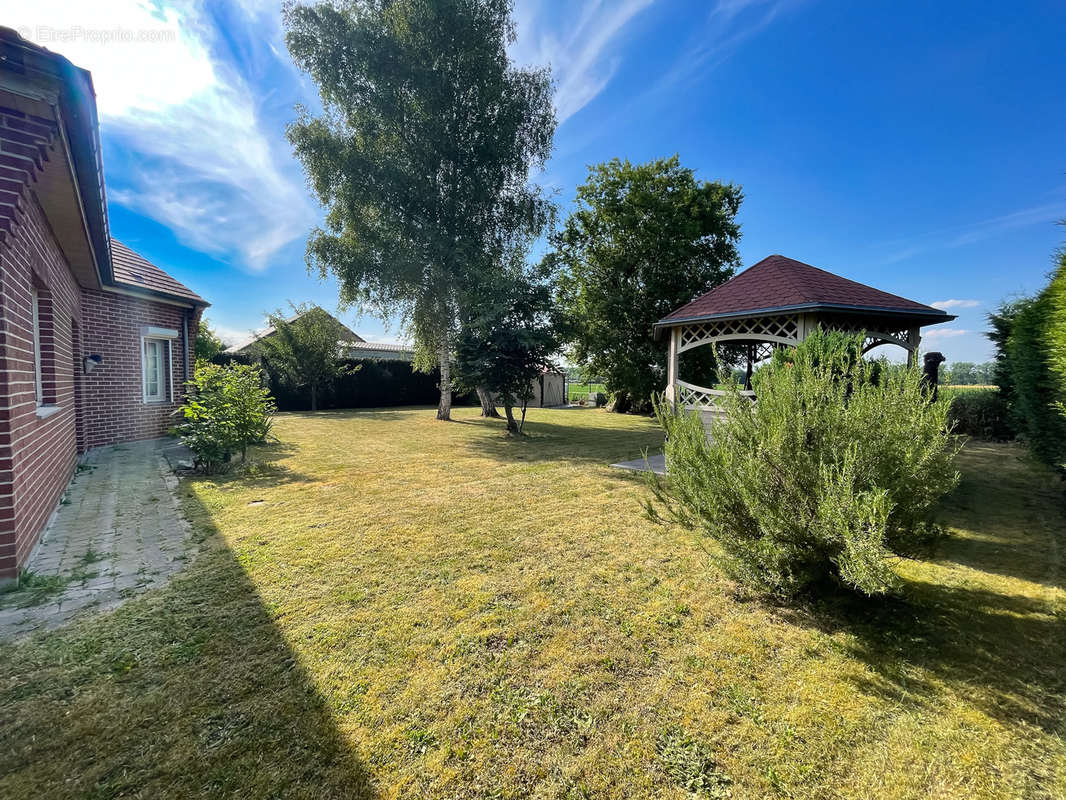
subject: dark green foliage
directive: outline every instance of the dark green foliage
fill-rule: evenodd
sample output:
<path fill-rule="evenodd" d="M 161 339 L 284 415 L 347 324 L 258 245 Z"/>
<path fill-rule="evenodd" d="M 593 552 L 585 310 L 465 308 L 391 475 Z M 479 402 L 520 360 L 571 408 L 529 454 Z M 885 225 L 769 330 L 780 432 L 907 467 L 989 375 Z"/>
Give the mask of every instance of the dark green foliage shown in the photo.
<path fill-rule="evenodd" d="M 431 406 L 436 404 L 439 397 L 439 373 L 435 370 L 428 372 L 415 371 L 411 363 L 404 360 L 346 360 L 351 371 L 324 384 L 319 390 L 318 409 L 344 409 L 379 408 L 397 406 Z M 287 385 L 277 376 L 272 374 L 267 368 L 268 384 L 280 411 L 305 411 L 310 409 L 308 392 Z M 463 393 L 455 398 L 455 405 L 467 405 L 475 401 Z"/>
<path fill-rule="evenodd" d="M 288 47 L 298 67 L 308 73 L 318 88 L 324 112 L 317 117 L 308 113 L 289 127 L 288 136 L 318 198 L 327 209 L 325 225 L 311 234 L 307 247 L 308 265 L 323 275 L 333 273 L 340 283 L 341 302 L 366 306 L 383 315 L 401 313 L 413 336 L 418 367 L 441 367 L 440 418 L 447 418 L 451 400 L 450 360 L 454 336 L 460 319 L 459 295 L 506 260 L 507 254 L 541 234 L 552 207 L 527 177 L 549 157 L 555 125 L 549 70 L 516 69 L 505 51 L 514 36 L 510 0 L 356 0 L 347 4 L 290 5 L 284 13 Z"/>
<path fill-rule="evenodd" d="M 319 392 L 326 383 L 345 374 L 351 367 L 344 362 L 341 338 L 344 329 L 335 319 L 321 308 L 304 305 L 292 305 L 294 316 L 286 319 L 279 310 L 267 316 L 274 332 L 256 342 L 256 350 L 269 365 L 270 371 L 293 387 L 308 387 L 311 411 L 317 410 Z"/>
<path fill-rule="evenodd" d="M 604 379 L 617 411 L 648 410 L 652 393 L 665 386 L 666 342 L 653 340 L 653 324 L 684 303 L 729 279 L 740 262 L 736 248 L 740 233 L 736 218 L 743 195 L 735 185 L 700 181 L 674 157 L 637 165 L 616 159 L 591 168 L 587 182 L 578 188 L 575 210 L 552 241 L 554 250 L 546 260 L 561 271 L 558 295 L 574 360 Z M 713 382 L 713 353 L 709 347 L 692 352 L 687 377 Z"/>
<path fill-rule="evenodd" d="M 992 365 L 992 383 L 998 387 L 1002 398 L 1009 408 L 1013 405 L 1014 390 L 1012 369 L 1008 354 L 1008 346 L 1015 319 L 1026 301 L 1022 299 L 1003 303 L 996 311 L 988 315 L 990 330 L 985 333 L 995 347 L 995 355 Z"/>
<path fill-rule="evenodd" d="M 497 397 L 505 407 L 508 434 L 521 434 L 528 404 L 533 392 L 533 381 L 545 371 L 556 369 L 552 357 L 561 347 L 552 313 L 553 305 L 549 286 L 519 268 L 501 274 L 494 284 L 482 284 L 480 295 L 468 307 L 477 310 L 464 321 L 456 346 L 456 364 L 461 384 L 470 388 L 482 387 Z M 514 406 L 521 407 L 521 420 L 516 422 L 513 415 Z"/>
<path fill-rule="evenodd" d="M 943 397 L 945 390 L 941 391 L 942 398 L 948 403 L 948 422 L 952 427 L 953 433 L 996 441 L 1005 441 L 1014 438 L 1014 430 L 1010 420 L 1008 408 L 999 391 L 995 389 L 959 390 L 949 398 Z"/>
<path fill-rule="evenodd" d="M 275 405 L 267 389 L 263 388 L 261 371 L 258 367 L 234 363 L 224 366 L 198 361 L 182 411 L 182 422 L 176 426 L 176 431 L 194 455 L 197 468 L 209 474 L 223 470 L 237 451 L 246 457 L 247 445 L 264 441 L 270 433 Z"/>
<path fill-rule="evenodd" d="M 194 355 L 196 361 L 211 361 L 224 351 L 225 345 L 211 328 L 206 318 L 201 318 L 194 344 Z"/>
<path fill-rule="evenodd" d="M 1043 462 L 1061 469 L 1066 468 L 1066 252 L 1063 252 L 1047 286 L 1036 296 L 1005 304 L 990 320 L 994 328 L 990 336 L 997 347 L 996 369 L 1004 399 L 1009 405 L 1011 421 L 1034 455 Z"/>
<path fill-rule="evenodd" d="M 867 594 L 883 594 L 898 582 L 889 562 L 893 555 L 911 555 L 936 531 L 930 516 L 935 503 L 958 482 L 953 460 L 959 445 L 946 429 L 947 403 L 928 403 L 918 369 L 889 370 L 861 358 L 862 336 L 815 333 L 794 350 L 781 350 L 752 377 L 758 401 L 754 404 L 733 385 L 727 400 L 727 416 L 714 422 L 709 442 L 699 415 L 679 413 L 662 404 L 656 410 L 668 436 L 666 447 L 667 477 L 651 479 L 658 506 L 647 506 L 652 518 L 676 521 L 716 541 L 725 553 L 724 568 L 734 577 L 762 591 L 786 597 L 827 580 Z"/>

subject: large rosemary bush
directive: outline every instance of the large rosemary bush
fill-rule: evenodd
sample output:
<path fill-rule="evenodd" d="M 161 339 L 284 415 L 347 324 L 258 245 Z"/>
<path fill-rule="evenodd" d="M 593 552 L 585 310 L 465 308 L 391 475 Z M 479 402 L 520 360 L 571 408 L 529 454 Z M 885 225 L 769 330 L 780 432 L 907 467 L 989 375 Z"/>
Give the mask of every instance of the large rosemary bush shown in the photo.
<path fill-rule="evenodd" d="M 666 447 L 667 477 L 651 479 L 655 498 L 647 507 L 653 519 L 676 521 L 718 542 L 724 555 L 728 574 L 762 591 L 786 597 L 814 584 L 838 582 L 866 594 L 883 594 L 896 584 L 891 558 L 911 554 L 936 531 L 931 516 L 936 501 L 958 483 L 953 461 L 958 445 L 946 426 L 947 402 L 929 403 L 917 369 L 889 370 L 861 358 L 862 336 L 817 332 L 793 350 L 781 350 L 754 376 L 755 404 L 734 387 L 726 401 L 727 414 L 712 424 L 710 442 L 697 414 L 676 413 L 667 403 L 657 403 L 657 415 L 668 435 Z"/>

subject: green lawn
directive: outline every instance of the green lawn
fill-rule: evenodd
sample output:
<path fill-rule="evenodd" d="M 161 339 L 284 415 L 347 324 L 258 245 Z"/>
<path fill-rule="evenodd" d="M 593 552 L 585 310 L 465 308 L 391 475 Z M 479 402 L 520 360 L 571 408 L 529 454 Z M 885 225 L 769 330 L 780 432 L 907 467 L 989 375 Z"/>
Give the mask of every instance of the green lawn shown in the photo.
<path fill-rule="evenodd" d="M 598 392 L 606 393 L 606 389 L 605 384 L 601 383 L 583 384 L 568 383 L 568 398 L 570 402 L 576 402 L 580 399 L 586 397 L 591 393 Z"/>
<path fill-rule="evenodd" d="M 265 464 L 252 475 L 186 481 L 184 499 L 205 550 L 171 585 L 131 601 L 116 612 L 0 650 L 0 797 L 573 798 L 710 797 L 1043 798 L 1066 797 L 1066 602 L 1061 484 L 1009 445 L 971 444 L 962 455 L 963 483 L 941 512 L 952 534 L 926 561 L 901 563 L 905 596 L 883 604 L 839 601 L 795 608 L 774 607 L 744 594 L 718 574 L 712 556 L 682 530 L 656 528 L 642 518 L 640 477 L 605 466 L 661 440 L 651 420 L 591 410 L 531 410 L 528 440 L 505 440 L 501 424 L 460 408 L 455 424 L 437 423 L 429 409 L 281 415 L 275 428 L 282 444 L 258 454 Z"/>

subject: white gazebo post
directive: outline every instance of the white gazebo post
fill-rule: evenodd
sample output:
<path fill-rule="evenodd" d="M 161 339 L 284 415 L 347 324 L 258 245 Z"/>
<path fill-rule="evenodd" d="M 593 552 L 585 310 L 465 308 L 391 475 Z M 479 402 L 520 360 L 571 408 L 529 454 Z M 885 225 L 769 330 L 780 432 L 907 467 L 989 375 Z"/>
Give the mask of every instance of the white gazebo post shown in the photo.
<path fill-rule="evenodd" d="M 908 357 L 907 362 L 909 367 L 913 367 L 919 364 L 917 360 L 921 338 L 920 333 L 920 328 L 917 326 L 913 326 L 908 329 L 907 343 L 908 347 Z"/>
<path fill-rule="evenodd" d="M 678 376 L 678 351 L 680 335 L 680 328 L 674 327 L 669 330 L 666 397 L 676 410 L 678 401 L 676 384 Z"/>

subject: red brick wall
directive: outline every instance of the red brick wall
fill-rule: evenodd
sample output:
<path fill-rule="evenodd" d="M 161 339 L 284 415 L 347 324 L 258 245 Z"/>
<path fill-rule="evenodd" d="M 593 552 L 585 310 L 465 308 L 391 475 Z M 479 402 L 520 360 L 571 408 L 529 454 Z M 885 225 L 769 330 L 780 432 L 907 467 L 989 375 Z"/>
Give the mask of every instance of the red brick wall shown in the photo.
<path fill-rule="evenodd" d="M 188 309 L 111 292 L 82 290 L 83 325 L 82 332 L 84 354 L 99 354 L 103 360 L 84 380 L 83 402 L 85 410 L 86 445 L 90 448 L 114 443 L 163 436 L 178 419 L 173 413 L 181 404 L 184 392 L 184 352 L 181 334 L 184 315 L 189 315 L 188 330 L 190 341 L 194 340 L 198 317 Z M 166 402 L 144 403 L 143 398 L 141 348 L 142 328 L 148 326 L 176 330 L 180 335 L 171 341 L 171 370 L 166 389 Z M 174 403 L 169 402 L 171 384 L 174 389 Z"/>
<path fill-rule="evenodd" d="M 77 377 L 72 337 L 81 315 L 79 290 L 32 193 L 21 193 L 13 224 L 0 245 L 0 579 L 14 576 L 27 558 L 67 484 L 76 461 L 75 384 Z M 39 291 L 43 387 L 45 402 L 60 409 L 45 418 L 39 415 L 36 400 L 31 292 L 35 288 Z"/>
<path fill-rule="evenodd" d="M 0 105 L 0 581 L 13 577 L 26 561 L 70 479 L 78 454 L 92 447 L 163 435 L 175 420 L 170 414 L 181 402 L 184 386 L 183 317 L 188 314 L 188 334 L 194 338 L 200 312 L 113 292 L 80 289 L 76 282 L 32 190 L 47 161 L 58 159 L 55 123 Z M 167 402 L 147 404 L 142 401 L 141 329 L 145 325 L 179 331 L 172 343 L 172 370 L 167 382 Z M 53 413 L 42 414 L 37 406 L 31 292 L 38 290 L 41 331 L 42 399 Z M 89 376 L 83 373 L 82 358 L 91 353 L 101 354 L 103 361 Z M 169 402 L 171 384 L 174 390 L 174 403 Z"/>

